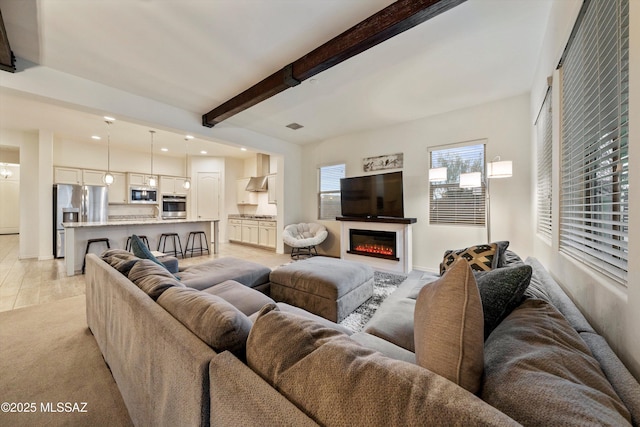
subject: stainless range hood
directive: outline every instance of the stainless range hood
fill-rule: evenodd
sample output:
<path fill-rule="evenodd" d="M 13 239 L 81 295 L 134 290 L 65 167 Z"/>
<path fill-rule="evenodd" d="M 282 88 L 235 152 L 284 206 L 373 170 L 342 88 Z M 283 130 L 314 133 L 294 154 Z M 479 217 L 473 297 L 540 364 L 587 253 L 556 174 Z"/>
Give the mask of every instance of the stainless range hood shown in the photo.
<path fill-rule="evenodd" d="M 251 177 L 249 183 L 247 184 L 246 191 L 257 192 L 265 192 L 268 190 L 267 181 L 267 176 L 269 173 L 270 166 L 269 165 L 270 159 L 269 155 L 259 153 L 256 156 L 256 175 L 258 176 Z"/>

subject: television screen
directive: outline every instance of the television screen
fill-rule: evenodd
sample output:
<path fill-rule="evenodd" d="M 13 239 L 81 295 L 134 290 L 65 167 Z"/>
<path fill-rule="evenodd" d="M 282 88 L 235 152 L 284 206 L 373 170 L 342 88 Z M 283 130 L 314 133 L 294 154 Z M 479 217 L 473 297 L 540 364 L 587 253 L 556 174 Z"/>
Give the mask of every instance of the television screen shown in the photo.
<path fill-rule="evenodd" d="M 341 192 L 341 212 L 343 217 L 395 217 L 404 218 L 403 199 L 403 186 L 402 171 L 389 173 L 346 178 L 340 180 Z"/>

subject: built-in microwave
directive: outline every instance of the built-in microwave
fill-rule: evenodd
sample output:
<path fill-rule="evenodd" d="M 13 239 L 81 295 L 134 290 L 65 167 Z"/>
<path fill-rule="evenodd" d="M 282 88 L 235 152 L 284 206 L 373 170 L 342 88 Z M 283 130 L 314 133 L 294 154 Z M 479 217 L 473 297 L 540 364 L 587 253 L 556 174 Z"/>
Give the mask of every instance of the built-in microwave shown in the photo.
<path fill-rule="evenodd" d="M 150 188 L 144 187 L 135 187 L 131 186 L 130 189 L 130 197 L 129 199 L 130 203 L 136 203 L 157 204 L 158 201 L 157 196 L 157 189 Z"/>
<path fill-rule="evenodd" d="M 162 200 L 162 219 L 185 219 L 187 215 L 186 216 L 187 196 L 167 195 L 163 195 Z"/>

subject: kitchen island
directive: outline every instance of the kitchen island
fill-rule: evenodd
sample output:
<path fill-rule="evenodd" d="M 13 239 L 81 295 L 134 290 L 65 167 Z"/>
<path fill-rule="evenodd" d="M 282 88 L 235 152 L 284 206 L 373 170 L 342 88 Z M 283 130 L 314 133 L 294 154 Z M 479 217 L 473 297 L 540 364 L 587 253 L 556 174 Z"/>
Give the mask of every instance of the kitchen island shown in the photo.
<path fill-rule="evenodd" d="M 67 276 L 72 276 L 81 270 L 88 239 L 109 238 L 111 248 L 125 248 L 127 239 L 133 234 L 147 236 L 151 250 L 156 250 L 161 233 L 178 233 L 184 251 L 185 249 L 189 232 L 196 231 L 204 231 L 213 254 L 218 254 L 219 230 L 219 220 L 191 220 L 187 219 L 181 220 L 143 219 L 145 220 L 113 220 L 102 222 L 67 222 L 61 223 L 65 229 L 65 264 Z M 107 248 L 103 243 L 93 244 L 90 252 L 101 252 Z M 213 232 L 213 240 L 210 238 Z"/>

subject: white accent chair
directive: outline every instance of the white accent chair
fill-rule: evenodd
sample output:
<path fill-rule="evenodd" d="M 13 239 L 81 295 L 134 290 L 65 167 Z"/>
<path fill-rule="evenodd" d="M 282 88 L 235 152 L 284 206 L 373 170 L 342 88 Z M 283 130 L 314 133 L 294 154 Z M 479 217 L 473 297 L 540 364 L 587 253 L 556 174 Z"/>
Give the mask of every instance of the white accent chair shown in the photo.
<path fill-rule="evenodd" d="M 318 255 L 316 246 L 322 243 L 328 236 L 328 232 L 323 225 L 316 223 L 300 223 L 298 224 L 291 224 L 286 226 L 283 232 L 283 239 L 284 243 L 291 247 L 291 257 L 299 259 L 300 255 L 306 255 L 311 256 Z"/>

